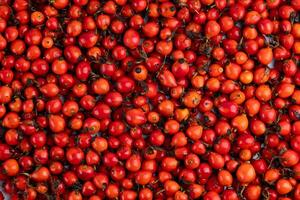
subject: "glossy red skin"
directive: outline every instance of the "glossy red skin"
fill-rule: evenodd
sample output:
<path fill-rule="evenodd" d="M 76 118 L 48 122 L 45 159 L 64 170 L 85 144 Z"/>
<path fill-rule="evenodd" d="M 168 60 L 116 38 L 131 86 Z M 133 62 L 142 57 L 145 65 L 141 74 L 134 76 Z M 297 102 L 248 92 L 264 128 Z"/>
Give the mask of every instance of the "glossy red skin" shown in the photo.
<path fill-rule="evenodd" d="M 235 103 L 231 102 L 226 102 L 222 103 L 219 107 L 219 110 L 221 114 L 225 116 L 225 117 L 232 118 L 237 115 L 238 111 L 238 107 Z"/>
<path fill-rule="evenodd" d="M 6 192 L 11 194 L 11 199 L 24 198 L 28 200 L 42 199 L 48 196 L 66 200 L 137 199 L 200 199 L 209 200 L 246 198 L 251 199 L 270 198 L 300 199 L 299 177 L 300 167 L 300 101 L 299 92 L 300 78 L 299 63 L 300 46 L 299 1 L 261 0 L 180 0 L 175 2 L 168 0 L 153 1 L 141 0 L 60 0 L 32 2 L 25 0 L 0 0 L 0 120 L 3 131 L 0 141 L 0 179 Z M 269 169 L 278 169 L 281 177 L 269 184 L 264 180 Z M 285 195 L 283 189 L 289 190 L 289 183 L 293 189 Z M 287 186 L 282 183 L 279 179 L 288 179 Z M 244 184 L 243 179 L 253 181 Z M 231 182 L 223 187 L 224 182 Z"/>

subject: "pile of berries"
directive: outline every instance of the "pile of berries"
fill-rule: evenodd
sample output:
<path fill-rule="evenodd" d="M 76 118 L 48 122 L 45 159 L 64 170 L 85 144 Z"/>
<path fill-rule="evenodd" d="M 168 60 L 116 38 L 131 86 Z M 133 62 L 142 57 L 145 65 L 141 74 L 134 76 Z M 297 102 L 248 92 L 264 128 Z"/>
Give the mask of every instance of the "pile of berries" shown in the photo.
<path fill-rule="evenodd" d="M 213 200 L 300 200 L 300 0 L 0 0 L 0 180 L 4 191 L 14 200 L 103 200 L 107 199 L 118 200 L 190 200 L 194 199 Z M 0 191 L 0 200 L 4 196 Z"/>

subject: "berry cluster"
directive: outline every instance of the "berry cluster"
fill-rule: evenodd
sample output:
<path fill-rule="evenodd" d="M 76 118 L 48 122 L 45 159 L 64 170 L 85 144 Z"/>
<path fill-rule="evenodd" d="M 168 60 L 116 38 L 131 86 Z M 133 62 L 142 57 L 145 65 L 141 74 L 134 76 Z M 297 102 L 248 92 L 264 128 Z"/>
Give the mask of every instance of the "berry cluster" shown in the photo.
<path fill-rule="evenodd" d="M 0 179 L 3 183 L 3 188 L 12 200 L 41 200 L 45 199 L 90 200 L 118 199 L 123 200 L 189 200 L 193 199 L 214 200 L 300 200 L 300 0 L 48 0 L 0 0 Z M 0 191 L 0 200 L 4 197 Z"/>

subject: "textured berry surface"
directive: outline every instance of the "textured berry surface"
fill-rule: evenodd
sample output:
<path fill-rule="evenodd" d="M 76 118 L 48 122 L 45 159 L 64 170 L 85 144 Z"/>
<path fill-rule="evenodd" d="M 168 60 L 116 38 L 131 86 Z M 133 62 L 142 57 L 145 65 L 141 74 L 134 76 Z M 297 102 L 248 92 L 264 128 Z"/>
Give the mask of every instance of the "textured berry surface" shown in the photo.
<path fill-rule="evenodd" d="M 48 0 L 0 0 L 0 180 L 2 184 L 1 200 L 8 194 L 12 200 L 42 200 L 46 199 L 65 200 L 136 200 L 189 200 L 193 199 L 214 200 L 300 200 L 300 16 L 300 0 Z"/>

